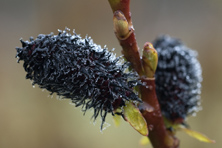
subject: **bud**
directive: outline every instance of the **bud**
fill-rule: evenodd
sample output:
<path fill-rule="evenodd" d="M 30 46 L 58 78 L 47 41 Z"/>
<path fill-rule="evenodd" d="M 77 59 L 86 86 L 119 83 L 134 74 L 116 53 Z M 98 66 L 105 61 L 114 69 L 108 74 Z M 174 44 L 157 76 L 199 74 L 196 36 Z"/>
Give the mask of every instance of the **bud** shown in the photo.
<path fill-rule="evenodd" d="M 153 43 L 146 42 L 144 46 L 142 59 L 144 71 L 145 71 L 145 75 L 149 78 L 153 78 L 154 77 L 157 66 L 158 60 L 158 55 L 152 44 Z"/>
<path fill-rule="evenodd" d="M 101 46 L 94 44 L 90 38 L 83 39 L 78 35 L 74 33 L 73 36 L 67 29 L 63 31 L 59 31 L 58 35 L 51 34 L 47 35 L 40 34 L 36 39 L 30 38 L 30 41 L 25 41 L 21 40 L 22 46 L 21 48 L 17 48 L 17 53 L 18 61 L 24 61 L 23 67 L 27 73 L 26 78 L 33 81 L 33 85 L 38 84 L 40 88 L 46 89 L 51 92 L 51 94 L 55 93 L 60 96 L 70 99 L 78 106 L 82 106 L 82 110 L 85 112 L 89 109 L 94 108 L 94 118 L 95 120 L 100 113 L 102 120 L 101 130 L 107 113 L 112 113 L 114 116 L 114 111 L 118 108 L 124 106 L 126 100 L 139 101 L 140 100 L 133 90 L 134 86 L 141 84 L 137 79 L 138 78 L 137 74 L 132 72 L 128 73 L 124 71 L 129 67 L 129 63 L 122 63 L 110 52 L 105 48 L 101 48 Z"/>
<path fill-rule="evenodd" d="M 121 11 L 115 11 L 114 14 L 113 20 L 114 26 L 114 30 L 116 35 L 119 39 L 123 39 L 128 37 L 130 34 L 129 25 L 124 15 Z"/>
<path fill-rule="evenodd" d="M 194 113 L 200 109 L 200 96 L 201 90 L 202 72 L 200 64 L 197 58 L 197 52 L 194 51 L 185 46 L 180 40 L 167 36 L 163 36 L 156 39 L 153 44 L 158 53 L 158 59 L 159 57 L 158 65 L 155 76 L 156 78 L 156 91 L 163 115 L 168 119 L 173 122 L 177 123 L 177 122 L 181 123 L 187 116 Z"/>

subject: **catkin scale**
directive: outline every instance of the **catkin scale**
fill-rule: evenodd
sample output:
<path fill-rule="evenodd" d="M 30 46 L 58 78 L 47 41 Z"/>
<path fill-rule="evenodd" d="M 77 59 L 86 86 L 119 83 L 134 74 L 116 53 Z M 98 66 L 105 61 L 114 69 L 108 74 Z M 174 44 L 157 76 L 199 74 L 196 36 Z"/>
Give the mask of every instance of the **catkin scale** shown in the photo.
<path fill-rule="evenodd" d="M 202 76 L 201 73 L 202 73 L 200 64 L 197 58 L 197 53 L 184 45 L 180 40 L 166 36 L 161 36 L 154 41 L 153 44 L 158 53 L 158 59 L 159 59 L 157 68 L 155 76 L 156 80 L 156 91 L 163 115 L 167 118 L 174 122 L 180 122 L 184 120 L 187 116 L 194 113 L 200 109 L 200 97 Z"/>
<path fill-rule="evenodd" d="M 36 39 L 30 38 L 30 41 L 25 41 L 21 40 L 22 46 L 21 48 L 16 48 L 18 61 L 24 61 L 23 67 L 27 73 L 25 78 L 33 81 L 33 85 L 38 84 L 40 88 L 46 89 L 52 93 L 50 94 L 56 93 L 64 98 L 71 99 L 77 106 L 81 106 L 84 112 L 92 108 L 94 109 L 94 120 L 100 115 L 102 119 L 101 129 L 107 113 L 112 113 L 114 116 L 114 110 L 125 105 L 125 101 L 129 100 L 136 101 L 141 101 L 135 93 L 133 87 L 140 84 L 137 74 L 134 72 L 125 72 L 129 65 L 129 63 L 122 63 L 110 52 L 105 48 L 103 49 L 99 46 L 93 43 L 93 41 L 89 38 L 82 39 L 80 36 L 74 33 L 73 36 L 67 29 L 61 32 L 60 30 L 58 35 L 51 34 L 47 35 L 40 34 Z"/>

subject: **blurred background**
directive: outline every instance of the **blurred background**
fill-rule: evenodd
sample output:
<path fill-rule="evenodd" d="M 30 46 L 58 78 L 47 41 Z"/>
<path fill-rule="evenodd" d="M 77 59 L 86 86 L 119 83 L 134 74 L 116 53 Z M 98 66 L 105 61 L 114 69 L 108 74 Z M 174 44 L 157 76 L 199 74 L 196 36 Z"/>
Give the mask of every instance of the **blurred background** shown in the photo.
<path fill-rule="evenodd" d="M 140 148 L 139 141 L 141 136 L 135 131 L 128 124 L 123 122 L 118 129 L 114 125 L 111 117 L 107 117 L 107 121 L 111 126 L 101 133 L 99 128 L 100 126 L 100 120 L 94 125 L 90 119 L 92 114 L 90 111 L 84 116 L 80 109 L 70 105 L 68 100 L 59 100 L 54 97 L 47 97 L 49 93 L 38 88 L 37 85 L 34 90 L 30 81 L 25 79 L 25 73 L 23 69 L 23 62 L 17 63 L 15 47 L 21 47 L 19 40 L 21 37 L 26 41 L 31 36 L 35 37 L 39 34 L 48 34 L 52 32 L 57 33 L 57 29 L 63 29 L 66 27 L 73 29 L 84 38 L 87 34 L 92 37 L 95 43 L 105 45 L 110 49 L 115 48 L 115 52 L 120 55 L 120 46 L 113 32 L 112 13 L 111 9 L 107 0 L 0 0 L 0 95 L 0 147 L 3 148 Z M 181 142 L 181 148 L 217 148 L 222 147 L 222 114 L 222 65 L 222 0 L 216 0 L 142 0 L 138 1 L 132 0 L 131 5 L 132 18 L 138 43 L 141 49 L 146 41 L 153 41 L 159 34 L 167 34 L 182 39 L 187 46 L 198 51 L 199 55 L 199 59 L 203 69 L 202 105 L 203 110 L 197 113 L 197 116 L 188 118 L 188 122 L 192 129 L 205 134 L 211 138 L 217 140 L 216 144 L 210 144 L 202 143 L 181 132 L 177 134 Z"/>

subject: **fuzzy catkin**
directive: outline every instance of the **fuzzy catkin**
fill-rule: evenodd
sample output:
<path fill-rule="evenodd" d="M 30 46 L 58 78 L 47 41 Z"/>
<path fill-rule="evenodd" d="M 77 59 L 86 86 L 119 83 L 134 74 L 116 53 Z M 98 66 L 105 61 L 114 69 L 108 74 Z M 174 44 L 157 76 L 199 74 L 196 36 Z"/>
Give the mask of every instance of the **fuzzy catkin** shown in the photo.
<path fill-rule="evenodd" d="M 139 84 L 138 77 L 135 72 L 125 72 L 129 65 L 128 63 L 122 63 L 110 52 L 105 47 L 104 49 L 97 45 L 89 38 L 82 39 L 79 35 L 70 33 L 68 29 L 62 31 L 57 35 L 50 34 L 48 35 L 41 34 L 34 40 L 31 36 L 30 41 L 25 41 L 21 40 L 22 46 L 21 48 L 16 48 L 18 61 L 24 61 L 23 67 L 27 73 L 25 78 L 33 81 L 33 85 L 38 84 L 40 88 L 46 89 L 52 93 L 50 94 L 56 93 L 60 96 L 70 99 L 78 106 L 82 106 L 84 112 L 92 108 L 94 109 L 94 120 L 100 114 L 102 121 L 101 129 L 107 113 L 112 113 L 114 116 L 114 110 L 125 105 L 125 101 L 129 100 L 136 101 L 141 101 L 134 92 L 133 87 Z"/>
<path fill-rule="evenodd" d="M 180 121 L 184 119 L 189 115 L 194 113 L 199 110 L 200 106 L 200 96 L 201 90 L 202 72 L 200 64 L 197 58 L 197 52 L 194 51 L 185 46 L 180 40 L 165 35 L 158 38 L 153 42 L 153 44 L 158 53 L 158 57 L 159 59 L 157 68 L 155 76 L 156 78 L 156 91 L 163 115 L 167 118 L 174 122 Z"/>

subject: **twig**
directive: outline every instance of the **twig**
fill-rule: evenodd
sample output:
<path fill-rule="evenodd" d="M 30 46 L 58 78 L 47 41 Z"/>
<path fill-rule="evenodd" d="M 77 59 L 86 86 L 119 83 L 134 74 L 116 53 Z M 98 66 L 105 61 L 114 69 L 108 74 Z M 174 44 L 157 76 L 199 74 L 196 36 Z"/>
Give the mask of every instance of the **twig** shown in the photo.
<path fill-rule="evenodd" d="M 153 67 L 150 68 L 144 67 L 152 65 L 150 63 L 146 64 L 144 59 L 142 63 L 139 53 L 139 48 L 138 48 L 131 19 L 131 15 L 129 7 L 130 3 L 130 0 L 109 0 L 110 5 L 113 11 L 114 15 L 113 22 L 114 20 L 114 30 L 117 37 L 122 47 L 122 52 L 127 61 L 131 62 L 133 66 L 132 67 L 137 71 L 140 76 L 142 81 L 147 84 L 146 88 L 145 86 L 140 87 L 141 98 L 144 102 L 139 107 L 146 121 L 149 128 L 149 134 L 148 136 L 154 148 L 179 148 L 179 140 L 171 132 L 166 129 L 161 112 L 155 89 L 155 79 L 154 77 L 155 69 L 152 74 Z M 153 46 L 148 46 L 145 44 L 144 48 L 150 48 Z M 156 60 L 155 62 L 157 62 L 157 58 Z"/>

